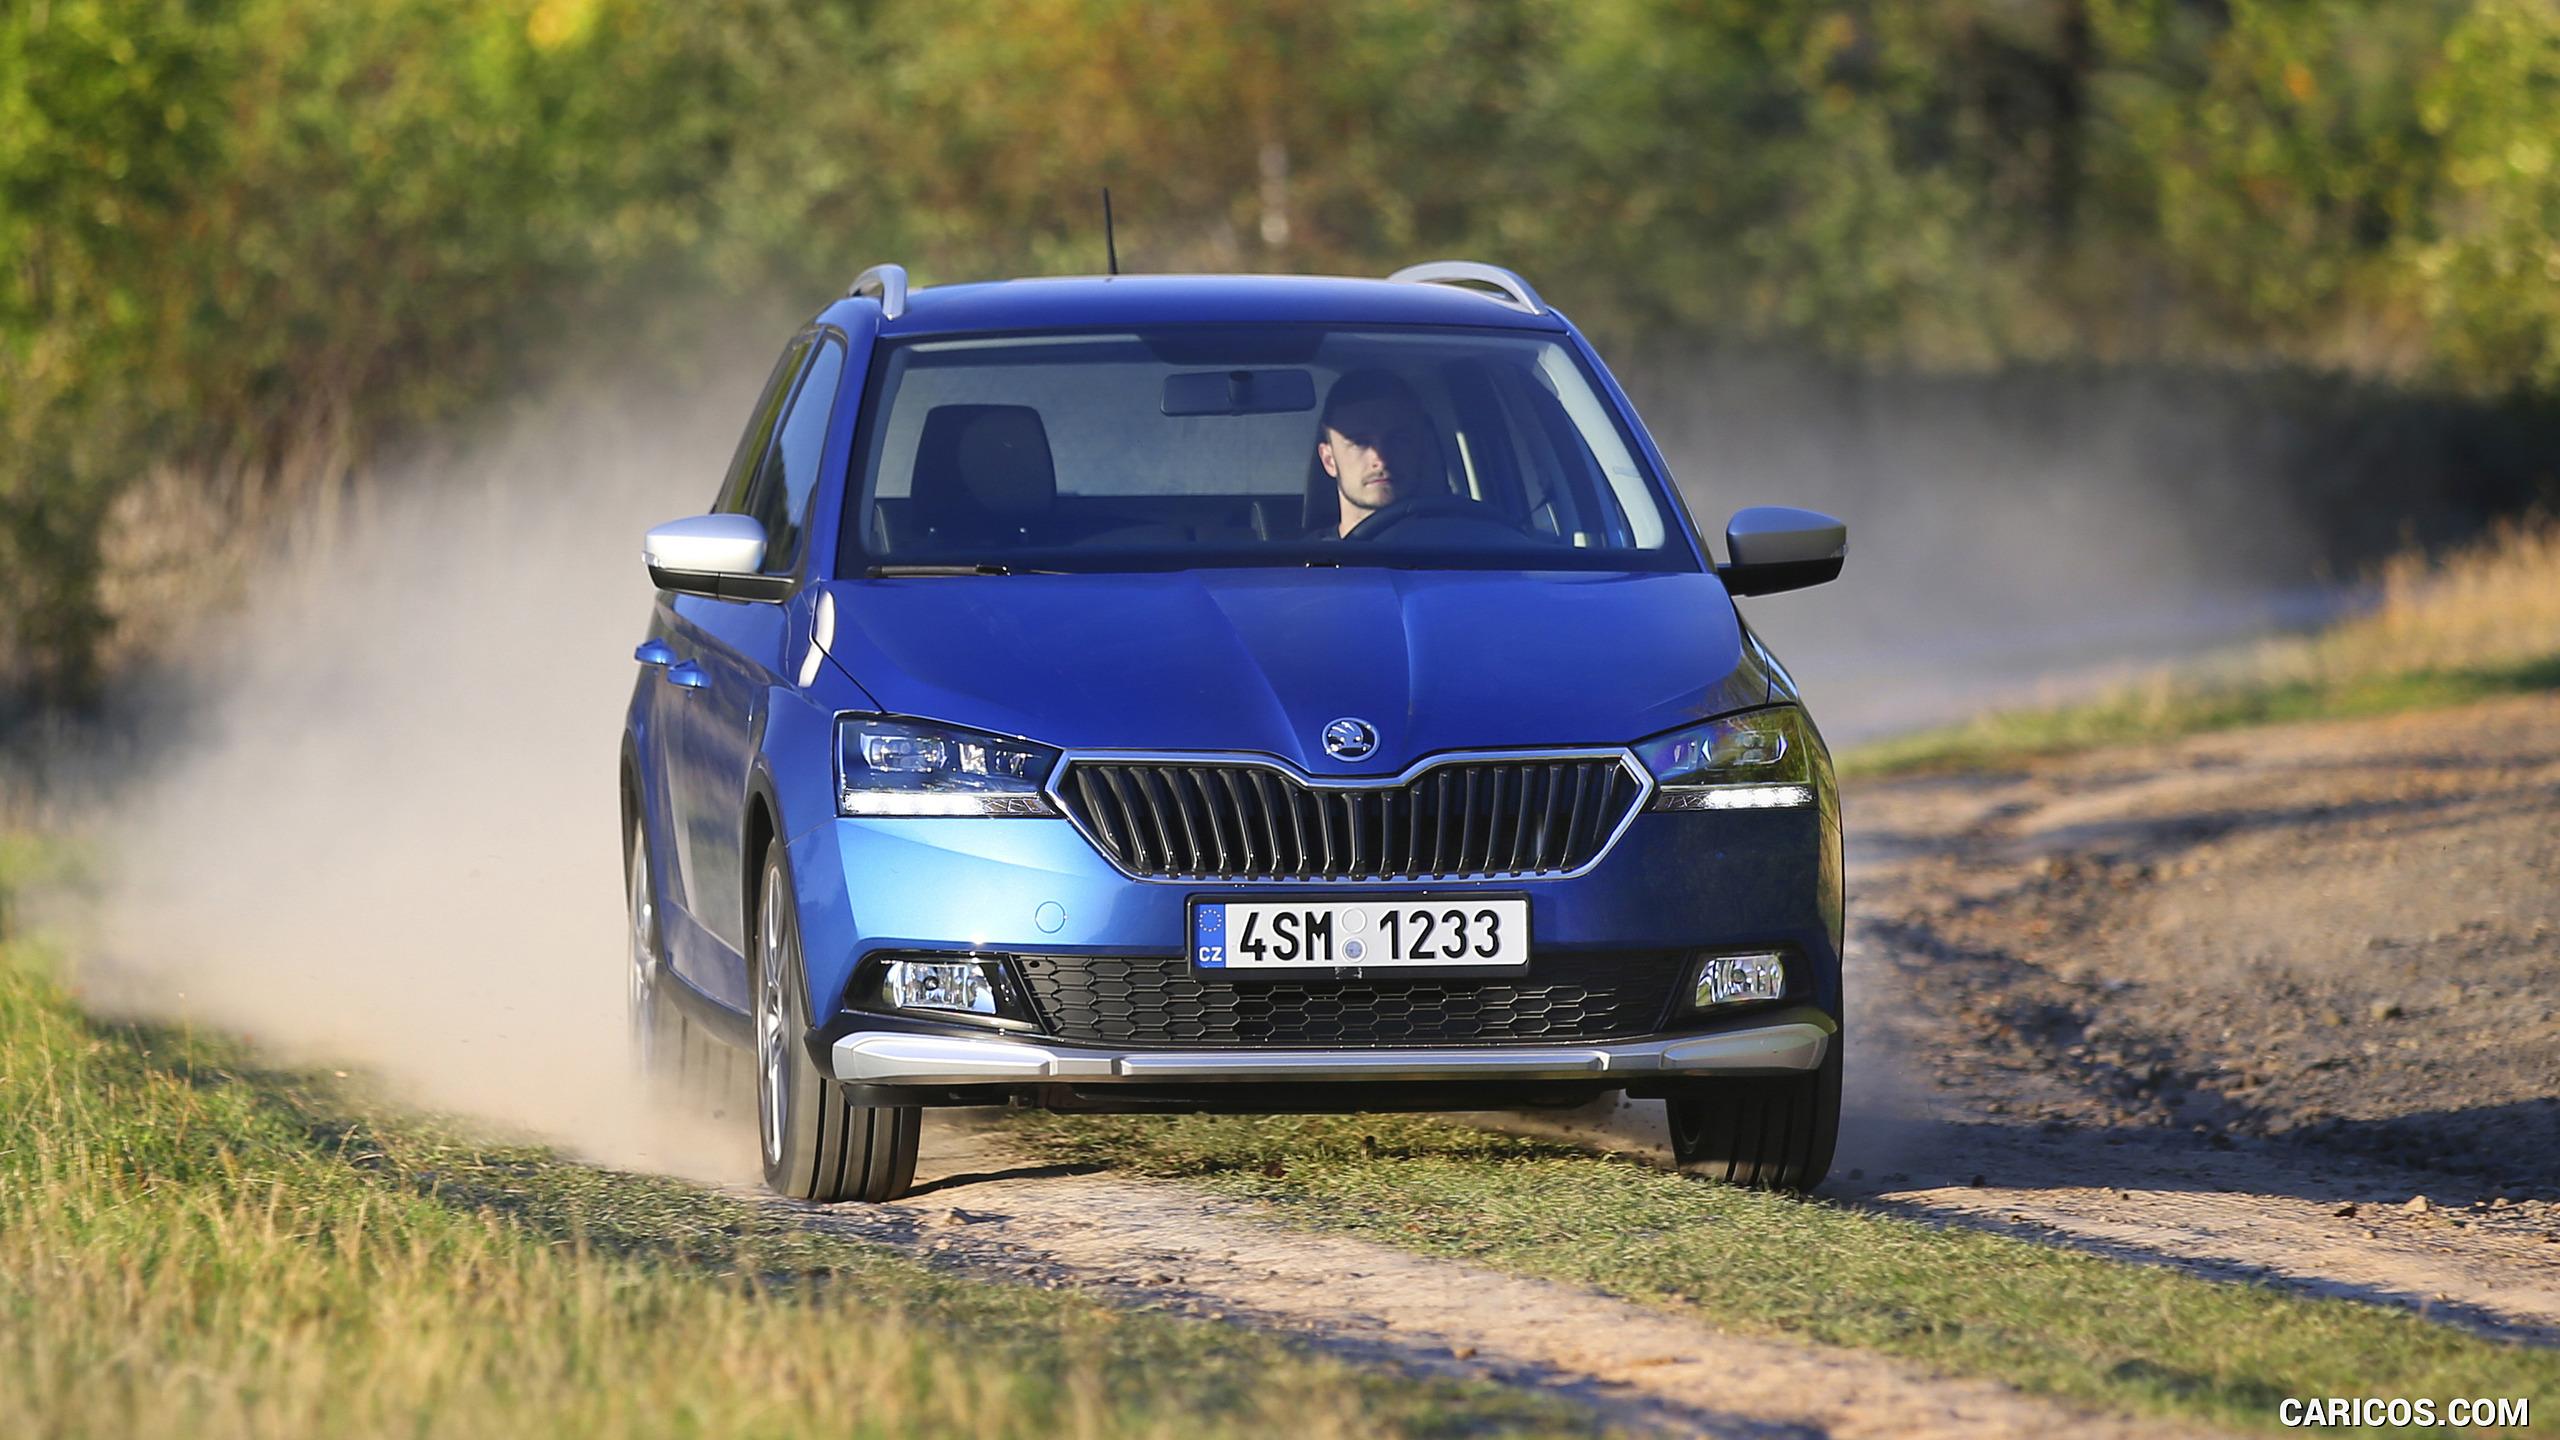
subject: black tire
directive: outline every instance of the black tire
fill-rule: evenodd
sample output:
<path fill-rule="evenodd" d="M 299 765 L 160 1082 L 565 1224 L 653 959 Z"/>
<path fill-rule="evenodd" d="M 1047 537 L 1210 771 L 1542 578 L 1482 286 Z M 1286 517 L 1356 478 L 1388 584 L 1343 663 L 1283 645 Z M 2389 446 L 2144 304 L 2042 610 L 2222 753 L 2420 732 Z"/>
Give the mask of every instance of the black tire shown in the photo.
<path fill-rule="evenodd" d="M 1737 1078 L 1700 1082 L 1673 1095 L 1667 1105 L 1674 1157 L 1684 1169 L 1716 1179 L 1757 1188 L 1803 1193 L 1811 1190 L 1828 1175 L 1836 1146 L 1841 1102 L 1842 1035 L 1834 1033 L 1816 1070 L 1799 1075 Z"/>
<path fill-rule="evenodd" d="M 845 1087 L 818 1071 L 802 1039 L 809 1027 L 799 939 L 782 848 L 777 840 L 767 847 L 750 928 L 755 1027 L 758 1135 L 767 1186 L 788 1198 L 827 1203 L 842 1201 L 880 1202 L 900 1197 L 911 1187 L 920 1144 L 920 1108 L 849 1104 Z"/>

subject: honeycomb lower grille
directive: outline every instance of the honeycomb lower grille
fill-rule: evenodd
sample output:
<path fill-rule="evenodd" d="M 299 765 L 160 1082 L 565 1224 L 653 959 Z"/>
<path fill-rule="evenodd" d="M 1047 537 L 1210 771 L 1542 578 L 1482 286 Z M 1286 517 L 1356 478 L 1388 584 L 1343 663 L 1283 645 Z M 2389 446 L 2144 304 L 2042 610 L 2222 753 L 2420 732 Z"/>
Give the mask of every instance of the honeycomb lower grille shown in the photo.
<path fill-rule="evenodd" d="M 1600 1040 L 1661 1030 L 1685 967 L 1682 956 L 1659 951 L 1554 956 L 1518 980 L 1296 978 L 1277 981 L 1200 979 L 1185 958 L 1015 956 L 1042 1022 L 1062 1040 L 1114 1044 L 1400 1045 L 1451 1042 Z"/>
<path fill-rule="evenodd" d="M 1449 760 L 1393 784 L 1311 783 L 1272 765 L 1079 759 L 1068 764 L 1058 797 L 1098 847 L 1125 871 L 1152 878 L 1252 880 L 1528 877 L 1568 874 L 1595 860 L 1643 794 L 1642 783 L 1618 754 L 1573 756 Z"/>

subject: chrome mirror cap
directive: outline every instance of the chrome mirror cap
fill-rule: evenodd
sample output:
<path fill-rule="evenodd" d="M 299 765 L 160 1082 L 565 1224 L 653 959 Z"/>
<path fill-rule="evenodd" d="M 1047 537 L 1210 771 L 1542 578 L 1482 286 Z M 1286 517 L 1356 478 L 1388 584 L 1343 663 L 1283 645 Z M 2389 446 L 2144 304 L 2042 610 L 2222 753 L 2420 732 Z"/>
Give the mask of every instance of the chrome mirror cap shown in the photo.
<path fill-rule="evenodd" d="M 654 585 L 666 591 L 728 600 L 777 601 L 786 597 L 794 586 L 793 576 L 761 574 L 768 541 L 760 522 L 742 514 L 708 514 L 668 522 L 649 531 L 644 542 L 644 560 Z"/>
<path fill-rule="evenodd" d="M 742 514 L 705 514 L 668 522 L 650 530 L 644 539 L 644 561 L 651 570 L 700 575 L 753 575 L 761 568 L 768 539 L 759 521 Z"/>

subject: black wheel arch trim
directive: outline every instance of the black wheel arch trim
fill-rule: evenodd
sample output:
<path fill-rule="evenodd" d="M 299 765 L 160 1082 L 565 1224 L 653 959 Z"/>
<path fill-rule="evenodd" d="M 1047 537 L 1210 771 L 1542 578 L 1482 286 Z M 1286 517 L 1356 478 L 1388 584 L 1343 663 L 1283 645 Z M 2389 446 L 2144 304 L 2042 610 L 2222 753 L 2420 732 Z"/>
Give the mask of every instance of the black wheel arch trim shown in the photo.
<path fill-rule="evenodd" d="M 661 979 L 668 982 L 660 993 L 686 1011 L 689 1017 L 720 1041 L 744 1053 L 753 1054 L 753 1021 L 746 1012 L 733 1009 L 698 989 L 693 982 L 671 968 L 661 965 Z"/>
<path fill-rule="evenodd" d="M 636 741 L 627 727 L 622 735 L 617 785 L 618 803 L 620 807 L 624 870 L 629 870 L 634 829 L 647 825 L 647 803 L 641 789 L 640 768 Z"/>

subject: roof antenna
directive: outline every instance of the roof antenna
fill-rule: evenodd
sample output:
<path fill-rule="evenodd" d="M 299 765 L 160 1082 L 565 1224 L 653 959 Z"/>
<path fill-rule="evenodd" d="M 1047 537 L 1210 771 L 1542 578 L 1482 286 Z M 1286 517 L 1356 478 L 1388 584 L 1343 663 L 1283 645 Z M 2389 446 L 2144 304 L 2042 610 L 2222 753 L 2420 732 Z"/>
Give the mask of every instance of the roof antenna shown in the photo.
<path fill-rule="evenodd" d="M 1105 185 L 1101 192 L 1106 235 L 1106 249 L 1109 275 L 1116 277 L 1120 272 L 1117 259 L 1111 200 L 1109 188 Z"/>

